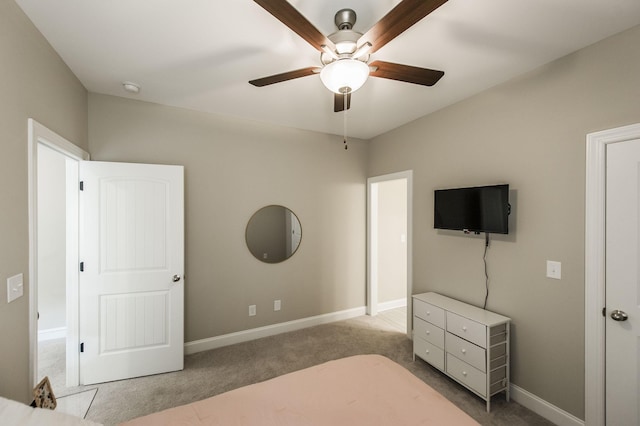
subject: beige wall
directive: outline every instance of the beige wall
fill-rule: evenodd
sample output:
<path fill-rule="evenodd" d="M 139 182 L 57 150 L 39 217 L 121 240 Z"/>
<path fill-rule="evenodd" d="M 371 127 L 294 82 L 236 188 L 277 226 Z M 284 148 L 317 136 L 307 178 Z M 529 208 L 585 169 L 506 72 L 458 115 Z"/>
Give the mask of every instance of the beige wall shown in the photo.
<path fill-rule="evenodd" d="M 367 144 L 352 139 L 346 152 L 339 137 L 239 120 L 109 96 L 90 94 L 89 99 L 89 133 L 91 155 L 94 160 L 178 164 L 185 165 L 186 258 L 185 341 L 193 341 L 257 327 L 363 306 L 365 302 L 365 237 Z M 245 245 L 245 227 L 252 214 L 261 207 L 273 204 L 287 206 L 298 216 L 302 226 L 302 244 L 291 259 L 277 264 L 262 263 L 253 257 Z M 282 311 L 273 312 L 274 299 L 282 299 Z M 249 304 L 257 304 L 257 316 L 248 317 Z"/>
<path fill-rule="evenodd" d="M 0 299 L 0 373 L 0 395 L 26 402 L 31 401 L 31 387 L 29 383 L 29 330 L 28 326 L 29 298 L 28 253 L 27 146 L 27 119 L 31 117 L 82 147 L 87 148 L 87 95 L 84 88 L 19 8 L 13 0 L 0 0 L 0 156 L 2 163 L 0 170 L 0 198 L 2 205 L 0 216 L 0 234 L 2 241 L 0 248 L 0 288 L 5 289 L 6 278 L 22 272 L 25 278 L 25 296 L 7 305 L 4 291 Z"/>
<path fill-rule="evenodd" d="M 369 175 L 377 175 L 409 169 L 414 170 L 414 275 L 414 292 L 435 291 L 478 305 L 482 304 L 484 296 L 483 239 L 464 236 L 460 233 L 436 232 L 433 228 L 433 190 L 437 188 L 498 183 L 511 184 L 514 225 L 509 236 L 495 236 L 488 253 L 490 288 L 488 308 L 513 318 L 512 353 L 512 379 L 515 384 L 580 418 L 584 418 L 584 274 L 585 136 L 591 132 L 640 122 L 640 27 L 636 27 L 483 93 L 376 138 L 371 143 Z M 562 281 L 545 278 L 546 259 L 562 261 Z"/>

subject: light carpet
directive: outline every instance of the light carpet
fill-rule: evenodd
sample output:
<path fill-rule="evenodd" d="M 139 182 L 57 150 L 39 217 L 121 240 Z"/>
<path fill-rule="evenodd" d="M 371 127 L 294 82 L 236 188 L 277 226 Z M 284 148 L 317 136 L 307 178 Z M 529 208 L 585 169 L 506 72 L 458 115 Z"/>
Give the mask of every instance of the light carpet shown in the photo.
<path fill-rule="evenodd" d="M 503 393 L 493 397 L 491 413 L 486 413 L 484 401 L 421 360 L 412 361 L 412 341 L 387 322 L 373 317 L 365 316 L 354 319 L 309 328 L 186 356 L 184 371 L 108 383 L 98 385 L 98 390 L 86 418 L 107 425 L 111 425 L 154 412 L 203 399 L 243 386 L 262 381 L 331 360 L 358 354 L 381 354 L 402 365 L 454 403 L 483 425 L 535 425 L 545 426 L 553 424 L 515 402 L 506 402 Z"/>

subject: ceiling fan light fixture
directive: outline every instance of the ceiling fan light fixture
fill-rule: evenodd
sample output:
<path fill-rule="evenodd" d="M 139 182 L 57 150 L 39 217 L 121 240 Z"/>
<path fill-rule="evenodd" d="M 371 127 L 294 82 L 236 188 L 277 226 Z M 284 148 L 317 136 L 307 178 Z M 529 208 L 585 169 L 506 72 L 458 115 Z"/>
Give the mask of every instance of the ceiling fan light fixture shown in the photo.
<path fill-rule="evenodd" d="M 321 82 L 331 91 L 339 94 L 350 93 L 359 89 L 366 81 L 369 75 L 369 68 L 367 64 L 359 60 L 348 58 L 344 58 L 330 63 L 324 66 L 320 73 Z"/>

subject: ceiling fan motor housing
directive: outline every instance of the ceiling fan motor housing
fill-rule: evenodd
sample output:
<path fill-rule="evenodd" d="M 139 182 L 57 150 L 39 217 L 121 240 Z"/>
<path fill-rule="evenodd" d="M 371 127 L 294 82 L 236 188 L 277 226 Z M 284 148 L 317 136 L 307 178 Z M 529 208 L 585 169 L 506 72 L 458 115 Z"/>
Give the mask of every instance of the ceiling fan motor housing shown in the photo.
<path fill-rule="evenodd" d="M 350 58 L 353 53 L 357 50 L 357 41 L 362 37 L 362 33 L 357 32 L 352 30 L 354 24 L 356 20 L 356 13 L 351 9 L 342 9 L 335 14 L 335 23 L 339 30 L 327 36 L 335 45 L 335 52 L 339 59 Z M 336 58 L 323 52 L 321 55 L 321 62 L 326 65 L 336 60 Z M 365 57 L 359 58 L 353 58 L 368 62 L 368 55 L 362 55 Z"/>
<path fill-rule="evenodd" d="M 357 17 L 355 12 L 351 9 L 346 8 L 338 11 L 335 16 L 334 20 L 335 24 L 339 30 L 351 30 L 356 21 Z"/>
<path fill-rule="evenodd" d="M 338 55 L 343 54 L 352 54 L 356 49 L 357 45 L 357 41 L 363 34 L 356 32 L 352 30 L 340 30 L 328 36 L 328 37 L 336 46 L 336 52 Z"/>

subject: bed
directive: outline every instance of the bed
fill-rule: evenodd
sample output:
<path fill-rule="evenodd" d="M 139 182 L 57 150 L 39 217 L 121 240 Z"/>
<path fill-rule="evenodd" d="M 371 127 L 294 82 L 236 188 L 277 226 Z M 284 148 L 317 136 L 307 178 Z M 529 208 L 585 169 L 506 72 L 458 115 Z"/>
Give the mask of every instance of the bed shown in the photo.
<path fill-rule="evenodd" d="M 53 410 L 40 408 L 34 408 L 28 405 L 8 399 L 0 397 L 0 424 L 10 426 L 14 425 L 25 426 L 40 426 L 44 425 L 51 426 L 100 426 L 100 424 L 96 423 Z"/>
<path fill-rule="evenodd" d="M 169 409 L 132 420 L 122 424 L 127 426 L 168 425 L 350 425 L 356 424 L 379 425 L 479 425 L 473 419 L 436 391 L 398 364 L 380 355 L 359 355 L 336 360 L 234 390 L 200 401 Z"/>

